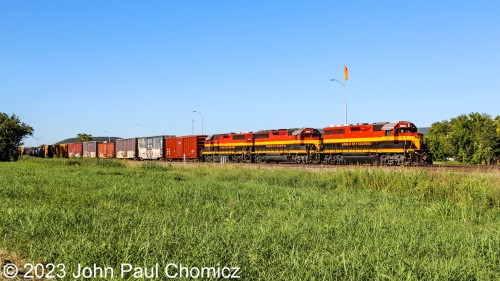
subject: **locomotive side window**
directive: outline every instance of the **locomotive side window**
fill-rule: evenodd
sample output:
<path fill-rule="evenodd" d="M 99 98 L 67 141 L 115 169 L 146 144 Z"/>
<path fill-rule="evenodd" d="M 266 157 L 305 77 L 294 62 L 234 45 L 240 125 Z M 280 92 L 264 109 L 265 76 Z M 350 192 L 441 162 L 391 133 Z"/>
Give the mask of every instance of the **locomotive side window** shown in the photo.
<path fill-rule="evenodd" d="M 256 139 L 269 138 L 269 134 L 267 133 L 263 134 L 255 134 L 254 137 Z"/>
<path fill-rule="evenodd" d="M 345 134 L 345 129 L 335 129 L 333 130 L 325 130 L 324 134 L 327 135 L 336 135 Z"/>
<path fill-rule="evenodd" d="M 391 130 L 386 130 L 385 132 L 385 136 L 391 136 Z"/>

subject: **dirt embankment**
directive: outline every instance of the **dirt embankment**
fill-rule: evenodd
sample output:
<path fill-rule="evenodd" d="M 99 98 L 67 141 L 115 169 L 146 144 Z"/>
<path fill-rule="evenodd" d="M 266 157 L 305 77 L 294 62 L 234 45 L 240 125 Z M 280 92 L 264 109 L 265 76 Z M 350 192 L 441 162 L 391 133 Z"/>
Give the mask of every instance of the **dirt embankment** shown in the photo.
<path fill-rule="evenodd" d="M 12 253 L 0 248 L 0 281 L 25 280 L 23 277 L 26 273 L 23 267 L 26 263 L 26 260 L 22 259 L 19 255 Z M 30 280 L 46 280 L 44 279 L 35 279 Z"/>

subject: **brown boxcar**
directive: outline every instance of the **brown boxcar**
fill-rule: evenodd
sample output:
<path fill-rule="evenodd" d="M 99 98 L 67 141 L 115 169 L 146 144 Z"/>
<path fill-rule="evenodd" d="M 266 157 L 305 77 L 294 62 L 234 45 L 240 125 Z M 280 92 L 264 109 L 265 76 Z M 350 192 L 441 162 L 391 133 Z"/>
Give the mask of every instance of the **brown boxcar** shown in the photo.
<path fill-rule="evenodd" d="M 106 143 L 98 143 L 97 145 L 97 149 L 98 157 L 101 158 L 114 158 L 115 156 L 115 144 L 114 142 L 108 143 L 104 142 Z"/>
<path fill-rule="evenodd" d="M 199 161 L 201 156 L 201 151 L 204 147 L 205 140 L 207 136 L 203 135 L 194 135 L 190 136 L 173 137 L 165 139 L 165 156 L 167 160 L 184 160 L 182 159 Z"/>
<path fill-rule="evenodd" d="M 88 142 L 83 142 L 83 157 L 96 158 L 97 156 L 97 142 L 95 141 L 90 141 Z"/>
<path fill-rule="evenodd" d="M 68 143 L 68 156 L 71 157 L 82 157 L 83 155 L 83 143 Z"/>
<path fill-rule="evenodd" d="M 138 156 L 137 149 L 137 139 L 135 138 L 131 138 L 127 139 L 117 139 L 116 142 L 116 158 L 123 159 L 134 159 Z"/>

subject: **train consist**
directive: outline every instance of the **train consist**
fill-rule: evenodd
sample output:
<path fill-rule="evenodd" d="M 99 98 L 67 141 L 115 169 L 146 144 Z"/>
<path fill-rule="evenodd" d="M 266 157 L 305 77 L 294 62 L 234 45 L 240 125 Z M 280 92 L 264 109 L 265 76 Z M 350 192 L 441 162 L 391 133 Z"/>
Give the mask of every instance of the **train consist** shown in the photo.
<path fill-rule="evenodd" d="M 413 165 L 432 165 L 432 156 L 423 143 L 423 135 L 417 132 L 417 128 L 413 123 L 405 121 L 397 122 L 366 123 L 351 125 L 330 126 L 320 130 L 312 128 L 268 130 L 255 132 L 239 133 L 216 134 L 208 136 L 202 135 L 180 136 L 161 136 L 118 139 L 114 142 L 94 142 L 72 143 L 47 146 L 34 154 L 32 149 L 22 149 L 21 154 L 37 155 L 45 157 L 86 157 L 149 160 L 223 162 L 270 163 L 323 164 L 335 165 L 362 164 L 392 166 Z"/>

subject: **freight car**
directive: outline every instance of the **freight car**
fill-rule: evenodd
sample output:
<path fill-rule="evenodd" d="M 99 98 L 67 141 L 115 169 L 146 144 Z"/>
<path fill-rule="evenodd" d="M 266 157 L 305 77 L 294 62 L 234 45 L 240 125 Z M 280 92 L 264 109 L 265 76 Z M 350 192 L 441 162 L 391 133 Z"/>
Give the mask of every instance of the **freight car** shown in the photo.
<path fill-rule="evenodd" d="M 58 157 L 61 158 L 68 158 L 68 144 L 55 144 L 57 145 L 53 145 L 53 154 Z"/>
<path fill-rule="evenodd" d="M 137 138 L 129 138 L 127 139 L 117 139 L 116 142 L 116 158 L 121 159 L 136 159 L 138 155 L 137 140 Z"/>
<path fill-rule="evenodd" d="M 96 158 L 98 154 L 97 153 L 97 142 L 95 141 L 90 141 L 86 142 L 83 142 L 83 152 L 82 157 L 89 158 Z"/>
<path fill-rule="evenodd" d="M 169 137 L 165 138 L 165 159 L 169 161 L 175 161 L 184 160 L 193 161 L 197 161 L 201 160 L 201 152 L 205 144 L 206 135 L 193 135 L 191 136 Z"/>
<path fill-rule="evenodd" d="M 75 143 L 68 143 L 68 157 L 82 157 L 83 155 L 83 143 L 79 142 Z"/>
<path fill-rule="evenodd" d="M 164 148 L 165 150 L 165 138 L 173 136 L 155 136 L 151 137 L 143 137 L 137 138 L 137 143 L 138 159 L 143 160 L 154 160 L 165 159 Z"/>
<path fill-rule="evenodd" d="M 98 143 L 97 146 L 97 154 L 99 158 L 115 158 L 115 142 L 104 142 L 102 143 Z"/>

